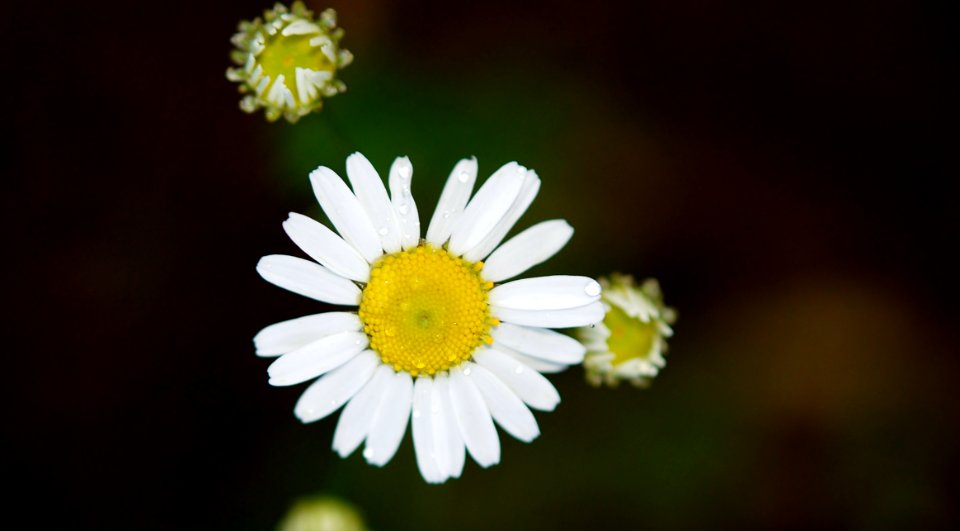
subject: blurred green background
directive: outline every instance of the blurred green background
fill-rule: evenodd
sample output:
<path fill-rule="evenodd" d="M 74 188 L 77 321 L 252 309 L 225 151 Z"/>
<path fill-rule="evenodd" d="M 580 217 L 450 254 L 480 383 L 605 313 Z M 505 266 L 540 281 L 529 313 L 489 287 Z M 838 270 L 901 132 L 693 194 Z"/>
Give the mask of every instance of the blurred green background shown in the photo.
<path fill-rule="evenodd" d="M 312 9 L 335 7 L 356 61 L 341 73 L 349 92 L 328 100 L 324 111 L 291 126 L 240 113 L 235 87 L 224 78 L 234 25 L 270 6 L 245 0 L 231 3 L 55 4 L 15 6 L 8 38 L 33 54 L 12 54 L 18 80 L 10 106 L 16 137 L 4 173 L 12 186 L 3 197 L 13 348 L 8 350 L 6 478 L 17 489 L 10 507 L 59 527 L 162 529 L 271 529 L 298 498 L 320 492 L 352 502 L 373 529 L 836 528 L 949 528 L 958 521 L 955 259 L 941 252 L 957 242 L 957 168 L 946 109 L 956 93 L 944 13 L 925 3 L 792 2 L 478 3 L 306 2 Z M 279 227 L 289 210 L 319 216 L 306 174 L 320 164 L 342 172 L 346 155 L 359 150 L 384 174 L 395 156 L 408 155 L 414 165 L 413 188 L 424 225 L 456 160 L 476 155 L 482 179 L 511 159 L 538 170 L 543 189 L 517 229 L 562 216 L 577 229 L 566 250 L 531 273 L 607 274 L 614 270 L 660 279 L 668 303 L 680 311 L 665 368 L 649 390 L 589 388 L 579 367 L 552 378 L 564 400 L 554 413 L 536 415 L 543 435 L 529 446 L 502 434 L 502 464 L 485 471 L 469 463 L 462 478 L 438 487 L 424 484 L 416 469 L 410 437 L 383 470 L 367 466 L 359 454 L 342 461 L 330 449 L 336 416 L 304 427 L 291 414 L 302 387 L 271 388 L 250 340 L 262 326 L 326 308 L 266 284 L 253 270 L 260 255 L 298 252 Z"/>

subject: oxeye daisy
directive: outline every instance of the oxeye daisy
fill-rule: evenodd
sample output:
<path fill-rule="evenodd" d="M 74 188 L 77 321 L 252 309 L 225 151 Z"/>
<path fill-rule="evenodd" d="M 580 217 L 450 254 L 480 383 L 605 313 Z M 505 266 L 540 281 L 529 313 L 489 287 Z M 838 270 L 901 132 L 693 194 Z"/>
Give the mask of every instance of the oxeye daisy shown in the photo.
<path fill-rule="evenodd" d="M 676 311 L 664 304 L 659 282 L 651 277 L 638 286 L 632 276 L 615 273 L 608 278 L 599 278 L 603 290 L 602 301 L 606 311 L 603 321 L 595 326 L 580 327 L 575 334 L 588 349 L 583 363 L 587 379 L 591 384 L 616 386 L 622 381 L 627 381 L 638 387 L 647 387 L 665 365 L 666 339 L 674 334 L 671 325 L 676 321 Z"/>
<path fill-rule="evenodd" d="M 563 219 L 540 222 L 499 245 L 539 192 L 540 180 L 535 172 L 512 161 L 499 169 L 470 198 L 477 174 L 476 159 L 460 160 L 449 176 L 423 239 L 417 207 L 411 192 L 412 166 L 406 156 L 395 160 L 388 174 L 389 195 L 375 168 L 358 152 L 347 159 L 346 170 L 352 189 L 332 170 L 322 166 L 309 175 L 314 193 L 337 233 L 318 222 L 293 212 L 283 225 L 290 238 L 313 260 L 281 255 L 263 257 L 256 268 L 263 278 L 280 287 L 326 303 L 353 307 L 357 310 L 327 312 L 278 323 L 264 329 L 253 339 L 259 356 L 281 356 L 268 367 L 269 383 L 282 387 L 313 380 L 295 406 L 294 413 L 303 423 L 322 419 L 343 406 L 333 439 L 333 449 L 344 458 L 365 443 L 362 455 L 372 465 L 383 466 L 394 456 L 410 422 L 418 468 L 427 482 L 440 483 L 461 475 L 467 451 L 483 468 L 500 462 L 500 444 L 494 423 L 519 440 L 530 443 L 540 432 L 531 410 L 552 411 L 560 401 L 559 393 L 541 373 L 553 373 L 582 361 L 586 348 L 575 339 L 550 329 L 597 324 L 604 316 L 600 283 L 582 276 L 551 276 L 509 280 L 560 251 L 574 231 Z"/>

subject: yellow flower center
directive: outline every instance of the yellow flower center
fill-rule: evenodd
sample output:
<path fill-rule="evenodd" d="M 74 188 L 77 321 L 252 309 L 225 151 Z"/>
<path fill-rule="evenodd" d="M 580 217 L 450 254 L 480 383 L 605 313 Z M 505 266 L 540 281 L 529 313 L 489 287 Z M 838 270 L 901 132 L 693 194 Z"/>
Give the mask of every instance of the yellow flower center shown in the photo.
<path fill-rule="evenodd" d="M 431 375 L 448 369 L 470 358 L 475 349 L 483 343 L 493 343 L 488 330 L 499 323 L 490 316 L 487 293 L 494 286 L 479 275 L 483 262 L 473 263 L 453 256 L 443 249 L 426 244 L 415 248 L 383 257 L 372 268 L 369 282 L 363 290 L 359 314 L 372 349 L 379 354 L 383 362 L 414 376 L 422 373 Z"/>
<path fill-rule="evenodd" d="M 608 350 L 615 355 L 611 363 L 615 366 L 630 359 L 639 358 L 646 359 L 650 354 L 658 330 L 656 320 L 652 319 L 648 322 L 643 322 L 639 318 L 630 316 L 617 306 L 611 305 L 611 309 L 604 318 L 604 324 L 610 331 L 610 335 L 607 341 Z"/>
<path fill-rule="evenodd" d="M 284 76 L 283 82 L 291 90 L 294 100 L 300 103 L 309 103 L 300 101 L 300 95 L 296 87 L 297 78 L 296 71 L 297 67 L 310 69 L 316 71 L 325 71 L 332 72 L 337 68 L 322 51 L 320 47 L 309 44 L 318 34 L 296 35 L 283 36 L 279 30 L 276 34 L 266 37 L 265 46 L 257 60 L 263 69 L 263 74 L 270 77 L 270 83 L 264 91 L 268 92 L 276 82 L 280 75 Z"/>

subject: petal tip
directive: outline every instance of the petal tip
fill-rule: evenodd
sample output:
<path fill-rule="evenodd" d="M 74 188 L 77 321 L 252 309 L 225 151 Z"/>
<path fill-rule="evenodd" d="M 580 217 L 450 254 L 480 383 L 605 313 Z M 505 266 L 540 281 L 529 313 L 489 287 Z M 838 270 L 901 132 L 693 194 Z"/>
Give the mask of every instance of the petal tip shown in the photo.
<path fill-rule="evenodd" d="M 265 272 L 269 269 L 271 261 L 271 255 L 267 255 L 269 256 L 264 256 L 259 259 L 256 265 L 256 269 L 259 274 L 263 276 Z"/>

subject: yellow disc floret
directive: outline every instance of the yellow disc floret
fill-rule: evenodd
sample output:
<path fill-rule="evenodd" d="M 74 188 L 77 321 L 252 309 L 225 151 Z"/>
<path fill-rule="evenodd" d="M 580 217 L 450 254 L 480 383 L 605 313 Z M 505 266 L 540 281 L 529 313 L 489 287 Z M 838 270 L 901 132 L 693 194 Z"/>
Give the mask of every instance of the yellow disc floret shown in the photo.
<path fill-rule="evenodd" d="M 369 282 L 363 290 L 359 313 L 372 349 L 379 354 L 383 362 L 414 376 L 422 373 L 432 375 L 468 360 L 479 345 L 493 343 L 489 333 L 493 320 L 490 316 L 487 293 L 492 286 L 480 276 L 481 262 L 473 263 L 451 255 L 446 250 L 428 245 L 418 247 L 383 257 L 372 268 Z"/>

